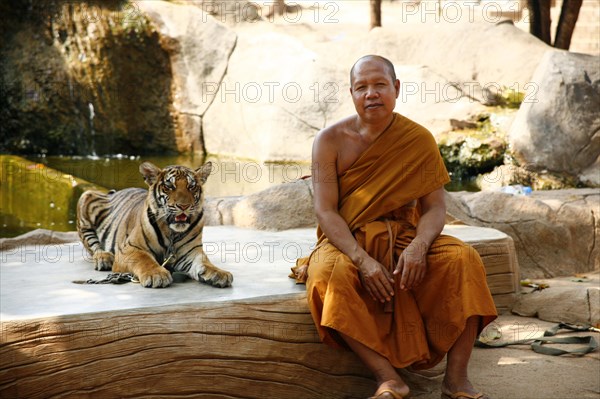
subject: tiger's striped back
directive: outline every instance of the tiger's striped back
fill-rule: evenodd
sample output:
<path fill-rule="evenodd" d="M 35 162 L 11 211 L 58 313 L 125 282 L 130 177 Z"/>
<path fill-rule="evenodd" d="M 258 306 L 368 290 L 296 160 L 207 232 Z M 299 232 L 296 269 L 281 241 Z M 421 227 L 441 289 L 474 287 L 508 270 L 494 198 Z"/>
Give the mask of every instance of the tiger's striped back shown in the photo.
<path fill-rule="evenodd" d="M 110 192 L 106 194 L 92 191 L 88 191 L 83 194 L 79 202 L 80 206 L 85 204 L 86 212 L 83 216 L 82 207 L 78 207 L 78 220 L 80 224 L 79 231 L 80 238 L 92 254 L 97 248 L 114 254 L 117 247 L 118 238 L 124 236 L 118 232 L 132 231 L 134 223 L 140 221 L 140 213 L 144 208 L 148 191 L 140 188 L 129 188 L 123 190 Z M 89 224 L 82 226 L 82 222 L 87 219 Z"/>

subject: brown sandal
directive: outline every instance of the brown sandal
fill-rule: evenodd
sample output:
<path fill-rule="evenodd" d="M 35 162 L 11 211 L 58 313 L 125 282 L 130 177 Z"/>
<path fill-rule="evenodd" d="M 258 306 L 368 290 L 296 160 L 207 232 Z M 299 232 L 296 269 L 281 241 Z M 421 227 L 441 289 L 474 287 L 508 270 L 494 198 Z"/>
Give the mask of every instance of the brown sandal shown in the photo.
<path fill-rule="evenodd" d="M 448 394 L 442 393 L 441 396 L 442 399 L 458 399 L 462 398 L 467 399 L 482 399 L 487 398 L 487 396 L 481 392 L 479 392 L 473 395 L 465 392 L 460 391 L 452 394 Z"/>
<path fill-rule="evenodd" d="M 386 394 L 386 393 L 390 395 L 395 399 L 403 399 L 404 397 L 397 392 L 391 389 L 387 388 L 380 390 L 379 392 L 379 390 L 374 394 L 376 395 L 369 398 L 370 399 L 381 399 L 382 395 Z"/>

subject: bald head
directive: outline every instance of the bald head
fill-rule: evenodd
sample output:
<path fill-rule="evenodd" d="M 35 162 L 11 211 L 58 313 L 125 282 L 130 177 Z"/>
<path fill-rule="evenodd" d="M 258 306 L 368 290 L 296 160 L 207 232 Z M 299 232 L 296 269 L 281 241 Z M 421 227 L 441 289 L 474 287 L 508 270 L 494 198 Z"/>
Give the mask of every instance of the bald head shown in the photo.
<path fill-rule="evenodd" d="M 357 60 L 350 70 L 350 82 L 352 86 L 354 79 L 354 75 L 355 69 L 357 69 L 362 63 L 372 61 L 379 62 L 383 64 L 387 71 L 390 77 L 392 82 L 396 82 L 396 75 L 394 67 L 391 61 L 384 57 L 376 55 L 365 55 Z"/>

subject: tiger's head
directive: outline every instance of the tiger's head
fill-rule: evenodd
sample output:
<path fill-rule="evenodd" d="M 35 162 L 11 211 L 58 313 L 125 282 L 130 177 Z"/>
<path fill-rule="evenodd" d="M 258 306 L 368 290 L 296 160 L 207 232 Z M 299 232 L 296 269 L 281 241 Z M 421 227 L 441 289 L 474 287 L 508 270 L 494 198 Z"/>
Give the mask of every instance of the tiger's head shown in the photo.
<path fill-rule="evenodd" d="M 173 232 L 181 233 L 186 232 L 191 225 L 197 223 L 203 214 L 203 207 L 204 197 L 203 186 L 212 170 L 212 163 L 208 162 L 198 169 L 194 170 L 184 166 L 169 166 L 161 169 L 149 162 L 143 162 L 139 169 L 149 187 L 149 196 L 151 209 L 156 215 L 158 220 L 163 220 Z"/>

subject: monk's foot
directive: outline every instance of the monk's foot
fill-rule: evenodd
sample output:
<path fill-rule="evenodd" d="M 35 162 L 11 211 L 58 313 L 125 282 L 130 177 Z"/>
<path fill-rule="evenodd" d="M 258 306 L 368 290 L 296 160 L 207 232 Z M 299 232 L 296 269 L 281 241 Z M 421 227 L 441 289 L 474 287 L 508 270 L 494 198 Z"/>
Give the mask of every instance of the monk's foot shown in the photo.
<path fill-rule="evenodd" d="M 445 378 L 442 383 L 441 390 L 443 397 L 451 399 L 490 399 L 487 395 L 475 389 L 468 379 L 462 379 L 454 381 L 450 380 L 449 378 Z"/>
<path fill-rule="evenodd" d="M 409 388 L 403 381 L 393 380 L 386 380 L 388 381 L 381 382 L 377 390 L 374 395 L 370 399 L 400 399 L 406 397 L 410 392 Z"/>

